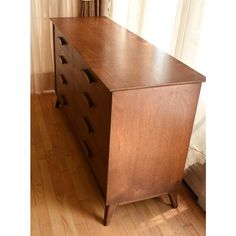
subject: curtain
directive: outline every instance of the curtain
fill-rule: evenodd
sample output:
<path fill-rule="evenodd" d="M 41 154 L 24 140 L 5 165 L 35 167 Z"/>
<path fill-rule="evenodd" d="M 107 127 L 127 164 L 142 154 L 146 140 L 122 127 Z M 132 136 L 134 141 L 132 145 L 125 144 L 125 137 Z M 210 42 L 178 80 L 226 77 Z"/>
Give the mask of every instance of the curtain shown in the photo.
<path fill-rule="evenodd" d="M 175 27 L 176 15 L 178 3 L 178 0 L 144 0 L 129 0 L 125 1 L 117 0 L 112 0 L 111 7 L 111 18 L 118 23 L 127 28 L 131 31 L 139 35 L 145 39 L 159 48 L 171 54 L 172 54 L 171 47 L 173 39 L 173 31 Z"/>
<path fill-rule="evenodd" d="M 82 0 L 81 15 L 84 16 L 107 16 L 108 14 L 109 5 L 110 1 L 106 0 Z"/>
<path fill-rule="evenodd" d="M 204 9 L 205 0 L 129 0 L 125 1 L 119 0 L 112 0 L 111 9 L 111 17 L 113 20 L 137 34 L 159 48 L 165 51 L 178 59 L 203 74 L 206 72 L 206 60 L 205 54 L 206 48 L 205 44 Z M 206 154 L 205 145 L 205 84 L 203 84 L 197 110 L 187 159 L 184 178 L 199 198 L 199 203 L 204 210 L 205 207 L 205 159 Z"/>
<path fill-rule="evenodd" d="M 205 27 L 205 13 L 204 9 L 205 5 L 205 0 L 184 0 L 182 6 L 182 14 L 180 18 L 179 31 L 176 43 L 176 56 L 183 62 L 204 74 L 206 73 L 206 58 L 205 54 L 206 50 Z M 205 202 L 206 186 L 205 182 L 206 176 L 206 147 L 205 126 L 206 122 L 205 105 L 206 98 L 205 97 L 205 83 L 203 83 L 202 87 L 193 129 L 185 170 L 184 180 L 198 196 L 198 203 L 205 211 Z"/>
<path fill-rule="evenodd" d="M 52 29 L 49 17 L 62 17 L 77 16 L 80 12 L 80 0 L 31 0 L 31 93 L 41 93 L 46 90 L 54 89 L 54 77 L 53 72 L 54 68 L 53 64 Z"/>
<path fill-rule="evenodd" d="M 204 0 L 136 0 L 111 0 L 111 18 L 118 23 L 127 28 L 131 31 L 139 35 L 151 43 L 182 61 L 200 72 L 204 73 L 205 71 L 204 64 L 205 66 L 204 56 L 199 54 L 204 51 L 202 41 L 204 27 L 203 26 Z"/>

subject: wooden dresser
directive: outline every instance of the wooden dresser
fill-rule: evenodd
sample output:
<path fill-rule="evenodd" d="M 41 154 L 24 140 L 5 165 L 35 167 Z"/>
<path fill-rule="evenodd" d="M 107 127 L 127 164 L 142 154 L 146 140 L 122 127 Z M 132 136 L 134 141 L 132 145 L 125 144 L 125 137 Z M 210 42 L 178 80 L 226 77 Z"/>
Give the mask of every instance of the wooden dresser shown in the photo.
<path fill-rule="evenodd" d="M 84 154 L 97 180 L 105 200 L 105 207 L 104 224 L 108 225 L 115 208 L 119 205 L 124 204 L 168 194 L 173 207 L 177 207 L 177 198 L 176 191 L 182 179 L 192 129 L 201 86 L 205 77 L 131 32 L 105 17 L 91 17 L 87 18 L 53 18 L 54 48 L 55 70 L 55 85 L 57 97 L 56 105 L 65 113 L 75 132 L 81 145 Z"/>

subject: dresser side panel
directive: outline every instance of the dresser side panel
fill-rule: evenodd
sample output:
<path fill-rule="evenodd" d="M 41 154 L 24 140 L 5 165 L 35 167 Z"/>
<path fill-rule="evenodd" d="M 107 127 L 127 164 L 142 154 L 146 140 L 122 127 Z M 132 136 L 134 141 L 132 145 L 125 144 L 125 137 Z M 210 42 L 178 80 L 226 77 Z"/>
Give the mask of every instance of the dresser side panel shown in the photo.
<path fill-rule="evenodd" d="M 161 87 L 125 91 L 113 92 L 109 157 L 108 180 L 106 204 L 122 203 L 135 201 L 148 198 L 166 193 L 176 188 L 181 181 L 183 173 L 190 139 L 201 85 L 200 83 L 197 84 L 191 84 Z"/>

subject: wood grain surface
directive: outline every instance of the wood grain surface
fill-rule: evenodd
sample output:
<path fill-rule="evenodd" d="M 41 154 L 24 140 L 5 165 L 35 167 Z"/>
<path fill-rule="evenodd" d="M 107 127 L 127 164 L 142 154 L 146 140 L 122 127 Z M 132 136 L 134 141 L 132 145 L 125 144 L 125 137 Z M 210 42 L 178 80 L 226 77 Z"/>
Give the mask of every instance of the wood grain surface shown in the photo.
<path fill-rule="evenodd" d="M 115 92 L 113 93 L 113 100 L 111 126 L 110 149 L 108 183 L 108 190 L 106 204 L 121 203 L 130 202 L 170 192 L 176 189 L 181 181 L 183 173 L 196 110 L 201 84 L 195 84 L 181 85 L 143 89 Z"/>

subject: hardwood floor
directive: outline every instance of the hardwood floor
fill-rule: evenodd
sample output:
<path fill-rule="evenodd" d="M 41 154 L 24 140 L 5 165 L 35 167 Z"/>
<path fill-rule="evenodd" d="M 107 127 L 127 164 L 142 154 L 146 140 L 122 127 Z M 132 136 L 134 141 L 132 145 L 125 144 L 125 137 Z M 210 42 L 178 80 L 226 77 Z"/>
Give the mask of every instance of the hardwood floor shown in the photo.
<path fill-rule="evenodd" d="M 95 180 L 81 151 L 77 144 L 76 139 L 65 118 L 59 109 L 54 109 L 55 99 L 55 94 L 44 94 L 42 95 L 32 95 L 31 100 L 31 235 L 34 236 L 86 235 L 96 235 L 100 236 L 107 235 L 111 236 L 136 235 L 160 235 L 164 236 L 175 235 L 184 235 L 188 236 L 201 235 L 205 235 L 205 215 L 195 202 L 193 196 L 185 186 L 182 186 L 178 194 L 179 208 L 173 209 L 170 205 L 168 196 L 161 197 L 121 206 L 119 206 L 113 216 L 110 226 L 106 227 L 102 224 L 104 209 L 104 205 L 102 197 Z"/>

